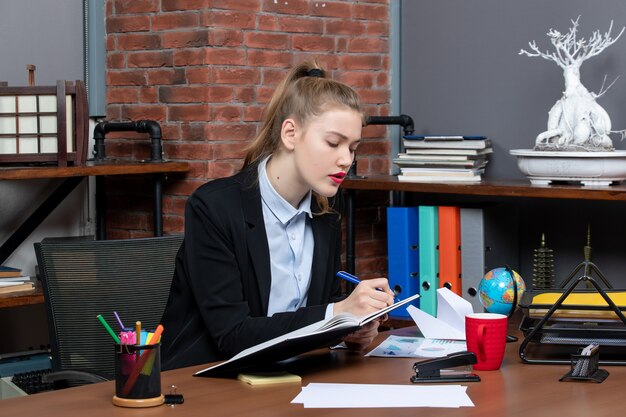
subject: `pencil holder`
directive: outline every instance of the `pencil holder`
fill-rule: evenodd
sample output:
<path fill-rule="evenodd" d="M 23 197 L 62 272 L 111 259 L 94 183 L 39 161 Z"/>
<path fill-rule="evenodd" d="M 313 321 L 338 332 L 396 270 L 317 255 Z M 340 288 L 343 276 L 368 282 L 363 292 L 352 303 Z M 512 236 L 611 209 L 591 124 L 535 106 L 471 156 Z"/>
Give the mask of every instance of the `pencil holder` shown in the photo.
<path fill-rule="evenodd" d="M 571 370 L 560 378 L 559 381 L 594 381 L 601 384 L 608 376 L 609 372 L 603 369 L 598 369 L 599 357 L 599 348 L 596 352 L 590 355 L 572 354 L 571 357 Z"/>
<path fill-rule="evenodd" d="M 125 407 L 149 407 L 161 405 L 164 401 L 164 396 L 161 392 L 161 382 L 160 373 L 161 369 L 160 358 L 160 344 L 144 345 L 143 346 L 115 344 L 115 394 L 113 398 L 113 405 Z"/>

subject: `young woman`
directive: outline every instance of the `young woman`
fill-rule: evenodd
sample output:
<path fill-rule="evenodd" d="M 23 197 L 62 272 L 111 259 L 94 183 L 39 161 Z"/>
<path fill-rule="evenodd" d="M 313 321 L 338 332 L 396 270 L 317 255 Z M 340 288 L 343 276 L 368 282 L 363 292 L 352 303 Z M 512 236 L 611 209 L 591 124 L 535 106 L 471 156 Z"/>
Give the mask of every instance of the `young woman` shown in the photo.
<path fill-rule="evenodd" d="M 346 299 L 340 298 L 340 283 L 335 274 L 341 267 L 341 226 L 337 191 L 351 164 L 360 139 L 363 117 L 360 101 L 354 90 L 344 84 L 325 78 L 323 70 L 313 63 L 302 63 L 291 70 L 275 92 L 267 108 L 260 132 L 250 146 L 241 172 L 231 177 L 212 181 L 198 188 L 187 201 L 185 216 L 185 240 L 178 254 L 170 295 L 162 322 L 166 330 L 162 338 L 162 362 L 164 370 L 225 359 L 249 347 L 342 312 L 362 316 L 393 303 L 393 295 L 385 278 L 362 281 Z M 365 350 L 377 333 L 378 322 L 374 321 L 343 341 L 354 350 Z"/>

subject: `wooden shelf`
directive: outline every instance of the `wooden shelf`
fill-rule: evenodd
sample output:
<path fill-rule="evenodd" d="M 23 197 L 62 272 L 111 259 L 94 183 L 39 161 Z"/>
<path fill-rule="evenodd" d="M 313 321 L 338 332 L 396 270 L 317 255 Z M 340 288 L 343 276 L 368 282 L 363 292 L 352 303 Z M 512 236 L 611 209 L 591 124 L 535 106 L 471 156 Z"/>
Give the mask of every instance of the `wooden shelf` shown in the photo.
<path fill-rule="evenodd" d="M 188 162 L 175 162 L 171 161 L 163 162 L 134 162 L 109 160 L 99 163 L 89 161 L 83 166 L 61 167 L 54 166 L 48 167 L 0 167 L 0 180 L 19 180 L 53 178 L 83 177 L 90 176 L 115 175 L 148 174 L 178 172 L 187 172 L 189 168 Z"/>
<path fill-rule="evenodd" d="M 411 192 L 439 194 L 509 197 L 526 198 L 543 198 L 589 200 L 626 201 L 626 186 L 620 185 L 605 187 L 589 187 L 577 185 L 531 185 L 527 180 L 485 180 L 476 184 L 399 182 L 396 176 L 377 176 L 354 178 L 346 178 L 342 184 L 342 189 L 353 190 L 404 191 Z"/>
<path fill-rule="evenodd" d="M 23 305 L 40 304 L 44 303 L 44 298 L 41 286 L 38 284 L 33 290 L 6 294 L 0 294 L 0 308 L 6 308 L 19 306 Z"/>

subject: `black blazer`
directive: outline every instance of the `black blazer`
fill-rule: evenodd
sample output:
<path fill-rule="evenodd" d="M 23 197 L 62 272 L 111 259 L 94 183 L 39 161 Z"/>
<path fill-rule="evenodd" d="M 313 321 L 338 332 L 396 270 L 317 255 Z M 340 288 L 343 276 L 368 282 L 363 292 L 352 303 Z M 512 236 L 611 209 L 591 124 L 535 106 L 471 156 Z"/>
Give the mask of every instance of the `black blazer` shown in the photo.
<path fill-rule="evenodd" d="M 164 331 L 162 338 L 162 369 L 170 369 L 226 359 L 249 347 L 323 319 L 328 303 L 340 300 L 340 284 L 334 273 L 341 269 L 341 222 L 338 213 L 313 216 L 311 223 L 315 244 L 307 306 L 293 312 L 277 313 L 267 318 L 271 279 L 270 259 L 258 183 L 257 164 L 252 164 L 235 176 L 215 180 L 201 186 L 190 197 L 185 208 L 185 239 L 177 255 L 175 271 L 168 301 L 162 320 Z M 315 200 L 312 204 L 313 214 L 318 209 Z"/>

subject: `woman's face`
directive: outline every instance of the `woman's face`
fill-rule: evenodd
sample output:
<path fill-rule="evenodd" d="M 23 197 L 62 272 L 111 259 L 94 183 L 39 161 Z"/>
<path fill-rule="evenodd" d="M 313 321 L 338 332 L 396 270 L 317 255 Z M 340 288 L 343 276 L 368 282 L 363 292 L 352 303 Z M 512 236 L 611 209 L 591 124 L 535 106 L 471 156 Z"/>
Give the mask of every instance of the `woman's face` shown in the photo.
<path fill-rule="evenodd" d="M 331 197 L 337 193 L 338 189 L 353 161 L 356 149 L 361 138 L 362 122 L 361 114 L 356 111 L 346 107 L 333 107 L 318 116 L 311 117 L 307 124 L 295 130 L 294 145 L 293 151 L 295 167 L 300 182 L 307 191 L 310 189 L 322 196 Z"/>

